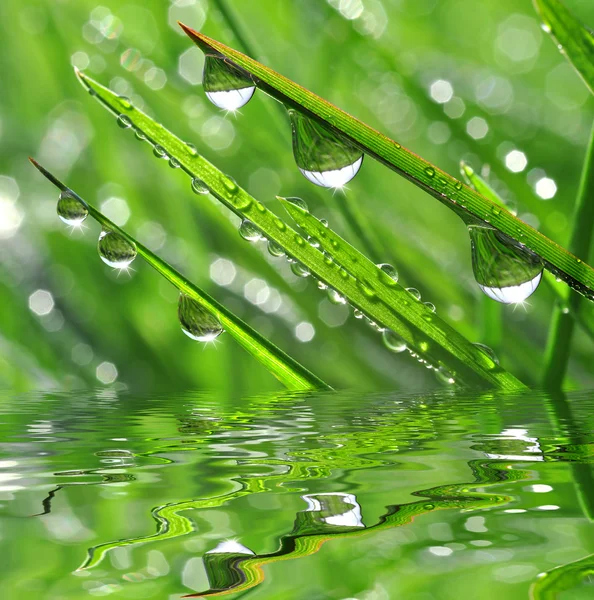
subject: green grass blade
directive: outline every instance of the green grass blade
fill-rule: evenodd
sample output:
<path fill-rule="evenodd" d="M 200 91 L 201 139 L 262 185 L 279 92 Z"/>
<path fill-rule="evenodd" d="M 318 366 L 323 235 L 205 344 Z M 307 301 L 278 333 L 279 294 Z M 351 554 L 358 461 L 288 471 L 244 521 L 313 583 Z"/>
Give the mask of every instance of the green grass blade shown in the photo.
<path fill-rule="evenodd" d="M 309 244 L 303 237 L 198 153 L 195 148 L 188 145 L 131 104 L 128 99 L 122 98 L 82 73 L 77 73 L 85 88 L 108 110 L 119 117 L 124 114 L 129 129 L 141 134 L 150 144 L 159 146 L 179 163 L 180 168 L 193 178 L 199 178 L 206 186 L 211 194 L 237 215 L 253 222 L 267 239 L 281 246 L 287 254 L 307 267 L 315 277 L 337 291 L 355 307 L 375 322 L 400 334 L 409 345 L 436 365 L 443 365 L 455 374 L 458 381 L 471 385 L 489 385 L 506 389 L 517 389 L 524 386 L 517 379 L 493 363 L 489 357 L 460 335 L 420 302 L 410 303 L 411 295 L 401 288 L 398 296 L 392 295 L 389 306 L 377 300 L 362 283 L 366 277 L 366 271 L 353 269 L 355 274 L 349 273 Z M 368 284 L 379 288 L 379 280 L 373 279 Z"/>
<path fill-rule="evenodd" d="M 590 299 L 594 300 L 594 269 L 548 238 L 507 211 L 501 211 L 499 206 L 399 144 L 306 89 L 247 56 L 184 25 L 180 24 L 189 36 L 204 52 L 221 54 L 252 75 L 257 86 L 271 96 L 346 137 L 366 153 L 403 176 L 459 214 L 463 213 L 483 221 L 540 256 L 546 268 L 565 281 L 574 289 Z"/>
<path fill-rule="evenodd" d="M 549 333 L 546 354 L 543 381 L 547 388 L 558 389 L 562 386 L 568 363 L 576 318 L 583 303 L 580 296 L 572 294 L 566 300 L 562 298 L 556 305 Z M 582 175 L 572 222 L 572 230 L 569 246 L 571 251 L 587 256 L 590 249 L 594 227 L 594 204 L 592 200 L 594 196 L 594 128 L 593 126 L 589 147 L 585 158 Z"/>
<path fill-rule="evenodd" d="M 549 33 L 558 47 L 566 56 L 572 65 L 582 78 L 589 89 L 594 95 L 594 33 L 586 27 L 558 0 L 533 0 L 536 9 L 543 21 L 543 29 Z"/>
<path fill-rule="evenodd" d="M 87 207 L 90 215 L 105 228 L 118 233 L 131 243 L 135 244 L 139 255 L 152 267 L 182 293 L 190 297 L 218 318 L 225 330 L 249 353 L 261 363 L 280 381 L 290 390 L 329 389 L 329 386 L 265 338 L 205 292 L 189 281 L 185 277 L 131 236 L 112 222 L 108 218 L 66 186 L 35 161 L 30 159 L 36 168 L 48 179 L 62 191 L 70 193 Z"/>

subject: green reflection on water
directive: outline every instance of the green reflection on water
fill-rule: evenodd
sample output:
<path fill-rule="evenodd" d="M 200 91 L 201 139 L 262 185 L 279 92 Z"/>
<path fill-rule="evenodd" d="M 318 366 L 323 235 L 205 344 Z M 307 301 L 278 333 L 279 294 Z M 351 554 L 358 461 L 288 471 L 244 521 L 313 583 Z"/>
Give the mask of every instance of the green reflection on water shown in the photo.
<path fill-rule="evenodd" d="M 110 395 L 46 395 L 5 398 L 0 413 L 0 551 L 14 557 L 3 577 L 8 599 L 26 596 L 76 598 L 86 594 L 151 598 L 232 594 L 266 598 L 299 597 L 349 598 L 398 597 L 450 599 L 481 589 L 477 597 L 491 599 L 504 592 L 511 598 L 550 599 L 567 589 L 571 598 L 587 597 L 594 547 L 592 539 L 592 401 L 587 394 L 553 398 L 531 392 L 518 396 L 440 394 L 420 397 L 354 394 L 288 394 L 236 400 L 189 394 L 166 399 Z M 303 581 L 296 596 L 295 581 Z"/>

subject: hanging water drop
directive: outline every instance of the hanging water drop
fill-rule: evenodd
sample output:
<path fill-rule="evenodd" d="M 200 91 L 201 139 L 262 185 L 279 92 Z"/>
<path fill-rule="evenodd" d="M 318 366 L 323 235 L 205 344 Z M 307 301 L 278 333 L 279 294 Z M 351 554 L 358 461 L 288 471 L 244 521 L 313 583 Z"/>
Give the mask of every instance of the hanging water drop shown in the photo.
<path fill-rule="evenodd" d="M 285 252 L 283 248 L 277 243 L 272 240 L 269 240 L 267 245 L 268 251 L 273 257 L 281 257 L 285 255 Z"/>
<path fill-rule="evenodd" d="M 294 158 L 299 169 L 306 178 L 313 183 L 322 187 L 335 188 L 341 188 L 351 180 L 360 169 L 363 159 L 363 152 L 346 138 L 334 132 L 326 126 L 311 119 L 294 110 L 289 110 L 292 129 Z"/>
<path fill-rule="evenodd" d="M 205 195 L 209 193 L 209 189 L 205 183 L 202 180 L 198 178 L 193 178 L 192 181 L 192 189 L 196 194 Z"/>
<path fill-rule="evenodd" d="M 396 287 L 398 280 L 398 273 L 396 269 L 390 264 L 386 263 L 381 263 L 376 266 L 382 271 L 379 275 L 382 282 L 391 287 Z"/>
<path fill-rule="evenodd" d="M 181 167 L 180 163 L 176 158 L 172 157 L 170 157 L 169 161 L 169 165 L 172 169 L 176 169 Z"/>
<path fill-rule="evenodd" d="M 361 319 L 364 317 L 364 313 L 358 309 L 356 308 L 354 308 L 353 313 L 354 318 L 357 319 Z"/>
<path fill-rule="evenodd" d="M 164 159 L 168 159 L 169 158 L 165 149 L 161 146 L 157 144 L 157 145 L 154 146 L 153 151 L 154 156 L 158 158 Z"/>
<path fill-rule="evenodd" d="M 183 294 L 180 294 L 178 306 L 178 316 L 182 330 L 187 336 L 194 340 L 202 342 L 210 342 L 217 338 L 224 331 L 217 317 L 212 314 L 195 300 Z"/>
<path fill-rule="evenodd" d="M 263 237 L 260 231 L 250 220 L 244 219 L 241 223 L 238 230 L 239 234 L 243 239 L 247 241 L 254 242 L 260 241 Z"/>
<path fill-rule="evenodd" d="M 332 288 L 328 288 L 327 294 L 328 296 L 329 301 L 334 304 L 340 305 L 341 304 L 346 304 L 346 299 L 335 290 Z"/>
<path fill-rule="evenodd" d="M 292 272 L 297 276 L 303 278 L 307 277 L 311 274 L 310 273 L 309 269 L 304 265 L 298 262 L 293 262 L 290 267 Z"/>
<path fill-rule="evenodd" d="M 542 276 L 543 266 L 539 257 L 524 247 L 520 246 L 502 233 L 492 228 L 478 225 L 469 225 L 471 243 L 472 265 L 475 278 L 481 290 L 491 298 L 505 304 L 522 303 L 535 291 L 539 284 Z"/>
<path fill-rule="evenodd" d="M 120 114 L 117 118 L 117 125 L 123 129 L 128 129 L 133 126 L 132 125 L 132 120 L 126 115 Z"/>
<path fill-rule="evenodd" d="M 401 353 L 407 349 L 407 345 L 404 339 L 399 335 L 391 330 L 387 329 L 382 332 L 382 338 L 385 346 L 391 351 L 397 353 Z"/>
<path fill-rule="evenodd" d="M 106 264 L 114 268 L 122 270 L 127 269 L 136 257 L 137 253 L 136 246 L 119 233 L 108 230 L 102 230 L 98 243 L 98 250 L 101 260 Z"/>
<path fill-rule="evenodd" d="M 255 90 L 255 85 L 249 74 L 219 55 L 206 55 L 204 66 L 203 77 L 203 86 L 207 97 L 216 107 L 229 111 L 236 111 L 247 103 L 253 95 Z"/>
<path fill-rule="evenodd" d="M 68 192 L 61 192 L 57 205 L 57 213 L 60 219 L 66 224 L 73 227 L 80 227 L 88 215 L 88 210 L 84 204 L 70 193 Z"/>

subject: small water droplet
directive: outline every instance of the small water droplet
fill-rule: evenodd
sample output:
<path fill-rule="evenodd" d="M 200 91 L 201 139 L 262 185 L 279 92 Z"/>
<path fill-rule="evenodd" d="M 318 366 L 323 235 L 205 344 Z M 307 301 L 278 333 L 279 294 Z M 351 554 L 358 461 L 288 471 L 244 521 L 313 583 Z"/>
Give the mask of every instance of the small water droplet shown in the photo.
<path fill-rule="evenodd" d="M 183 294 L 180 294 L 178 306 L 178 316 L 182 330 L 187 336 L 194 340 L 202 342 L 210 342 L 217 338 L 224 331 L 220 322 L 217 317 L 212 314 L 195 300 Z"/>
<path fill-rule="evenodd" d="M 346 138 L 320 123 L 307 117 L 295 110 L 289 110 L 292 129 L 294 158 L 299 169 L 306 178 L 311 182 L 322 187 L 333 188 L 341 188 L 351 180 L 360 169 L 363 159 L 363 152 Z"/>
<path fill-rule="evenodd" d="M 205 57 L 203 76 L 203 85 L 207 98 L 216 106 L 224 110 L 233 112 L 247 104 L 252 97 L 256 88 L 249 74 L 222 57 L 210 54 Z"/>
<path fill-rule="evenodd" d="M 125 129 L 131 128 L 133 124 L 131 119 L 127 115 L 121 114 L 117 117 L 117 123 L 120 128 Z"/>
<path fill-rule="evenodd" d="M 238 185 L 233 178 L 223 174 L 222 173 L 220 179 L 226 191 L 230 195 L 234 195 L 238 193 L 239 189 Z"/>
<path fill-rule="evenodd" d="M 432 510 L 436 507 L 434 506 L 436 505 L 428 503 L 430 504 L 426 504 L 422 507 L 426 510 Z"/>
<path fill-rule="evenodd" d="M 294 239 L 295 243 L 299 246 L 305 246 L 306 242 L 304 238 L 300 235 L 296 233 L 294 237 Z"/>
<path fill-rule="evenodd" d="M 277 257 L 281 257 L 285 255 L 285 251 L 284 250 L 279 244 L 272 240 L 269 240 L 267 245 L 268 251 L 272 256 Z"/>
<path fill-rule="evenodd" d="M 169 161 L 169 165 L 172 169 L 176 169 L 181 167 L 180 163 L 176 158 L 172 157 L 170 157 Z"/>
<path fill-rule="evenodd" d="M 491 211 L 495 216 L 497 216 L 501 214 L 501 210 L 500 208 L 496 206 L 492 206 Z"/>
<path fill-rule="evenodd" d="M 369 283 L 369 282 L 363 279 L 359 278 L 357 280 L 357 285 L 360 290 L 366 298 L 371 299 L 376 298 L 376 292 Z"/>
<path fill-rule="evenodd" d="M 145 133 L 141 130 L 138 128 L 136 128 L 134 132 L 136 138 L 140 141 L 146 141 L 147 137 Z"/>
<path fill-rule="evenodd" d="M 158 158 L 163 159 L 167 159 L 169 158 L 165 149 L 160 145 L 156 144 L 153 149 L 153 154 Z"/>
<path fill-rule="evenodd" d="M 472 225 L 468 228 L 470 233 L 472 262 L 474 275 L 480 289 L 491 298 L 505 304 L 520 303 L 526 300 L 537 288 L 541 280 L 543 267 L 539 257 L 493 228 Z"/>
<path fill-rule="evenodd" d="M 328 289 L 328 288 L 327 284 L 320 280 L 318 280 L 317 285 L 318 289 L 319 289 L 323 291 Z"/>
<path fill-rule="evenodd" d="M 479 349 L 484 353 L 491 359 L 494 364 L 499 365 L 499 360 L 497 356 L 493 350 L 488 346 L 484 344 L 480 343 L 474 343 L 473 345 Z"/>
<path fill-rule="evenodd" d="M 261 232 L 250 220 L 244 219 L 241 223 L 238 230 L 240 236 L 246 241 L 255 242 L 259 241 L 263 239 Z"/>
<path fill-rule="evenodd" d="M 209 189 L 205 183 L 202 180 L 198 178 L 193 178 L 192 183 L 192 189 L 196 194 L 205 195 L 209 193 Z"/>
<path fill-rule="evenodd" d="M 358 319 L 362 319 L 364 317 L 364 313 L 360 311 L 361 310 L 355 308 L 353 311 L 353 314 L 354 318 Z"/>
<path fill-rule="evenodd" d="M 435 313 L 436 312 L 436 308 L 434 304 L 430 302 L 425 302 L 423 303 L 431 312 Z"/>
<path fill-rule="evenodd" d="M 428 177 L 434 177 L 435 173 L 435 169 L 432 167 L 427 167 L 426 169 L 425 167 L 425 172 Z"/>
<path fill-rule="evenodd" d="M 266 212 L 266 208 L 261 202 L 257 201 L 256 200 L 255 206 L 258 211 L 262 213 Z"/>
<path fill-rule="evenodd" d="M 332 288 L 328 288 L 327 294 L 328 296 L 329 301 L 334 304 L 346 304 L 346 299 L 335 290 Z"/>
<path fill-rule="evenodd" d="M 195 145 L 191 143 L 186 143 L 185 146 L 186 146 L 186 150 L 190 156 L 195 157 L 198 155 L 198 151 Z"/>
<path fill-rule="evenodd" d="M 324 252 L 324 256 L 323 260 L 325 264 L 329 266 L 333 264 L 334 263 L 334 259 L 331 254 L 325 253 Z"/>
<path fill-rule="evenodd" d="M 391 351 L 397 353 L 401 353 L 407 349 L 407 345 L 405 341 L 401 336 L 389 329 L 386 329 L 382 334 L 382 339 L 386 347 Z"/>
<path fill-rule="evenodd" d="M 281 231 L 285 231 L 286 229 L 286 224 L 280 218 L 276 217 L 275 217 L 273 223 L 274 221 L 274 225 Z"/>
<path fill-rule="evenodd" d="M 320 248 L 320 243 L 318 239 L 312 236 L 308 236 L 308 242 L 310 246 L 317 249 L 318 248 Z"/>
<path fill-rule="evenodd" d="M 325 219 L 320 219 L 320 223 L 326 228 L 328 228 L 329 225 L 327 220 Z"/>
<path fill-rule="evenodd" d="M 57 213 L 60 219 L 66 224 L 73 227 L 80 227 L 88 215 L 88 211 L 84 204 L 82 203 L 69 192 L 61 192 L 57 205 Z"/>
<path fill-rule="evenodd" d="M 543 22 L 541 25 L 541 29 L 546 33 L 550 34 L 552 31 L 550 24 L 546 23 Z"/>
<path fill-rule="evenodd" d="M 291 204 L 304 211 L 308 213 L 309 213 L 309 209 L 307 204 L 305 201 L 298 197 L 288 197 L 284 199 Z"/>
<path fill-rule="evenodd" d="M 435 369 L 435 376 L 439 382 L 445 385 L 451 385 L 455 384 L 455 379 L 453 374 L 444 367 L 440 366 L 439 368 Z"/>
<path fill-rule="evenodd" d="M 411 287 L 410 288 L 406 288 L 406 292 L 407 290 L 416 300 L 420 300 L 421 298 L 421 294 L 418 289 Z"/>
<path fill-rule="evenodd" d="M 386 285 L 390 287 L 396 287 L 398 280 L 398 273 L 396 269 L 390 264 L 386 263 L 381 263 L 376 266 L 382 271 L 378 274 L 381 281 Z"/>
<path fill-rule="evenodd" d="M 311 274 L 310 273 L 309 269 L 302 264 L 298 262 L 293 262 L 291 265 L 291 270 L 296 276 L 304 278 L 309 276 Z"/>
<path fill-rule="evenodd" d="M 129 110 L 133 108 L 132 104 L 129 98 L 125 96 L 121 95 L 117 97 L 120 103 L 120 104 L 124 109 Z"/>
<path fill-rule="evenodd" d="M 100 257 L 103 262 L 113 268 L 122 270 L 127 269 L 136 257 L 137 253 L 136 246 L 119 233 L 108 230 L 102 230 L 98 243 L 98 252 Z"/>
<path fill-rule="evenodd" d="M 458 181 L 457 181 L 454 186 L 457 191 L 459 191 L 461 190 L 463 186 L 462 182 Z"/>

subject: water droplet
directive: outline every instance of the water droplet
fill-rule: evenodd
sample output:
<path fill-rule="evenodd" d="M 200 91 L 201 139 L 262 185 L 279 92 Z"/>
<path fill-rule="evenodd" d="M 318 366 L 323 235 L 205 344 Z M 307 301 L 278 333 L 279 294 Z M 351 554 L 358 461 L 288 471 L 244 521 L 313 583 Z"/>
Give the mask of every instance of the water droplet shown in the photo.
<path fill-rule="evenodd" d="M 156 144 L 153 149 L 153 154 L 158 158 L 164 159 L 168 159 L 169 158 L 165 149 L 161 146 L 157 144 Z"/>
<path fill-rule="evenodd" d="M 274 225 L 281 231 L 285 231 L 286 229 L 286 224 L 280 218 L 276 217 L 275 217 L 273 223 L 274 221 Z"/>
<path fill-rule="evenodd" d="M 312 236 L 308 236 L 308 242 L 311 247 L 316 248 L 316 249 L 320 247 L 320 243 L 318 239 Z"/>
<path fill-rule="evenodd" d="M 386 263 L 381 263 L 376 266 L 382 271 L 379 274 L 380 280 L 385 284 L 391 287 L 396 287 L 398 280 L 398 273 L 396 269 L 390 264 Z"/>
<path fill-rule="evenodd" d="M 324 254 L 323 260 L 325 264 L 329 266 L 333 264 L 334 263 L 334 259 L 331 254 L 325 253 Z"/>
<path fill-rule="evenodd" d="M 125 129 L 131 128 L 133 124 L 131 118 L 126 115 L 120 114 L 117 118 L 117 123 L 120 128 Z"/>
<path fill-rule="evenodd" d="M 263 237 L 260 230 L 250 221 L 245 218 L 241 223 L 238 230 L 240 235 L 243 239 L 247 241 L 254 242 L 260 241 Z"/>
<path fill-rule="evenodd" d="M 421 298 L 421 294 L 418 289 L 411 287 L 410 288 L 406 288 L 406 292 L 407 290 L 415 299 L 420 300 Z"/>
<path fill-rule="evenodd" d="M 169 162 L 169 166 L 174 169 L 180 168 L 180 163 L 176 158 L 172 157 L 170 157 Z"/>
<path fill-rule="evenodd" d="M 182 330 L 187 336 L 194 340 L 202 342 L 210 342 L 217 338 L 224 331 L 217 317 L 212 314 L 195 300 L 183 294 L 180 294 L 178 306 L 178 316 Z"/>
<path fill-rule="evenodd" d="M 129 98 L 125 96 L 121 95 L 117 97 L 121 105 L 124 109 L 129 110 L 133 107 L 131 102 Z"/>
<path fill-rule="evenodd" d="M 311 182 L 322 187 L 335 188 L 341 188 L 353 178 L 360 169 L 363 159 L 363 152 L 346 138 L 334 132 L 326 126 L 311 119 L 294 110 L 289 110 L 293 137 L 293 151 L 296 164 L 304 176 Z"/>
<path fill-rule="evenodd" d="M 359 278 L 357 280 L 357 285 L 360 290 L 366 298 L 371 299 L 375 298 L 376 294 L 375 290 L 371 286 L 366 280 Z"/>
<path fill-rule="evenodd" d="M 293 262 L 290 267 L 292 272 L 297 276 L 302 278 L 307 277 L 310 275 L 310 271 L 302 264 L 298 262 Z"/>
<path fill-rule="evenodd" d="M 361 310 L 355 308 L 353 311 L 353 316 L 357 319 L 361 319 L 364 317 L 364 313 L 360 311 Z"/>
<path fill-rule="evenodd" d="M 209 193 L 209 189 L 207 186 L 201 179 L 197 178 L 193 178 L 192 183 L 192 189 L 196 194 L 205 195 Z"/>
<path fill-rule="evenodd" d="M 505 304 L 520 303 L 526 300 L 537 288 L 541 280 L 543 267 L 539 257 L 493 228 L 472 225 L 468 228 L 470 232 L 472 261 L 474 276 L 481 290 L 491 298 Z"/>
<path fill-rule="evenodd" d="M 329 288 L 327 292 L 328 298 L 331 303 L 336 304 L 346 304 L 346 299 L 335 290 L 331 288 Z"/>
<path fill-rule="evenodd" d="M 491 211 L 495 216 L 499 216 L 497 215 L 501 214 L 501 210 L 500 208 L 496 206 L 492 206 Z"/>
<path fill-rule="evenodd" d="M 235 111 L 244 106 L 253 96 L 255 89 L 255 85 L 249 74 L 222 57 L 215 55 L 206 55 L 203 74 L 203 86 L 207 97 L 216 107 L 229 111 Z"/>
<path fill-rule="evenodd" d="M 473 345 L 479 349 L 484 353 L 497 365 L 500 365 L 499 360 L 497 356 L 493 350 L 488 346 L 484 344 L 478 343 L 474 343 Z"/>
<path fill-rule="evenodd" d="M 329 225 L 327 220 L 325 219 L 320 219 L 320 223 L 326 228 L 328 228 Z"/>
<path fill-rule="evenodd" d="M 440 368 L 435 369 L 435 375 L 438 381 L 445 385 L 451 385 L 455 384 L 455 379 L 452 373 L 442 366 L 438 367 Z"/>
<path fill-rule="evenodd" d="M 435 507 L 435 505 L 433 504 L 426 504 L 422 507 L 426 510 L 433 510 Z"/>
<path fill-rule="evenodd" d="M 318 280 L 317 285 L 318 289 L 319 289 L 323 291 L 328 289 L 328 288 L 327 284 L 320 280 Z"/>
<path fill-rule="evenodd" d="M 541 25 L 541 29 L 546 33 L 550 34 L 552 30 L 550 24 L 546 23 L 542 23 Z"/>
<path fill-rule="evenodd" d="M 436 312 L 436 308 L 434 304 L 430 302 L 425 302 L 423 303 L 431 312 L 435 313 Z"/>
<path fill-rule="evenodd" d="M 108 230 L 102 230 L 98 243 L 98 250 L 100 257 L 104 263 L 114 268 L 122 270 L 127 269 L 136 257 L 137 253 L 136 246 L 119 233 Z"/>
<path fill-rule="evenodd" d="M 389 350 L 396 353 L 400 353 L 407 349 L 407 345 L 404 339 L 399 335 L 391 330 L 387 329 L 382 333 L 382 338 L 385 345 Z"/>
<path fill-rule="evenodd" d="M 73 227 L 79 227 L 81 225 L 88 215 L 88 211 L 84 204 L 82 203 L 69 192 L 61 192 L 57 205 L 57 213 L 60 219 L 66 224 Z"/>
<path fill-rule="evenodd" d="M 198 155 L 198 151 L 195 145 L 191 143 L 186 143 L 186 149 L 189 155 L 193 157 L 194 157 Z"/>
<path fill-rule="evenodd" d="M 223 174 L 222 173 L 220 178 L 223 185 L 225 189 L 229 195 L 234 195 L 238 193 L 239 189 L 238 185 L 233 178 Z"/>
<path fill-rule="evenodd" d="M 305 201 L 298 197 L 286 197 L 285 200 L 295 206 L 303 210 L 304 211 L 309 213 L 309 209 L 307 204 Z"/>
<path fill-rule="evenodd" d="M 285 252 L 283 248 L 277 243 L 271 240 L 269 240 L 267 245 L 268 251 L 272 256 L 277 257 L 281 257 L 285 255 Z"/>
<path fill-rule="evenodd" d="M 426 169 L 425 167 L 425 172 L 428 177 L 434 177 L 435 173 L 435 169 L 432 167 L 427 167 Z"/>
<path fill-rule="evenodd" d="M 134 134 L 135 132 L 135 137 L 140 141 L 146 141 L 147 137 L 145 133 L 141 130 L 138 128 L 136 128 Z"/>

